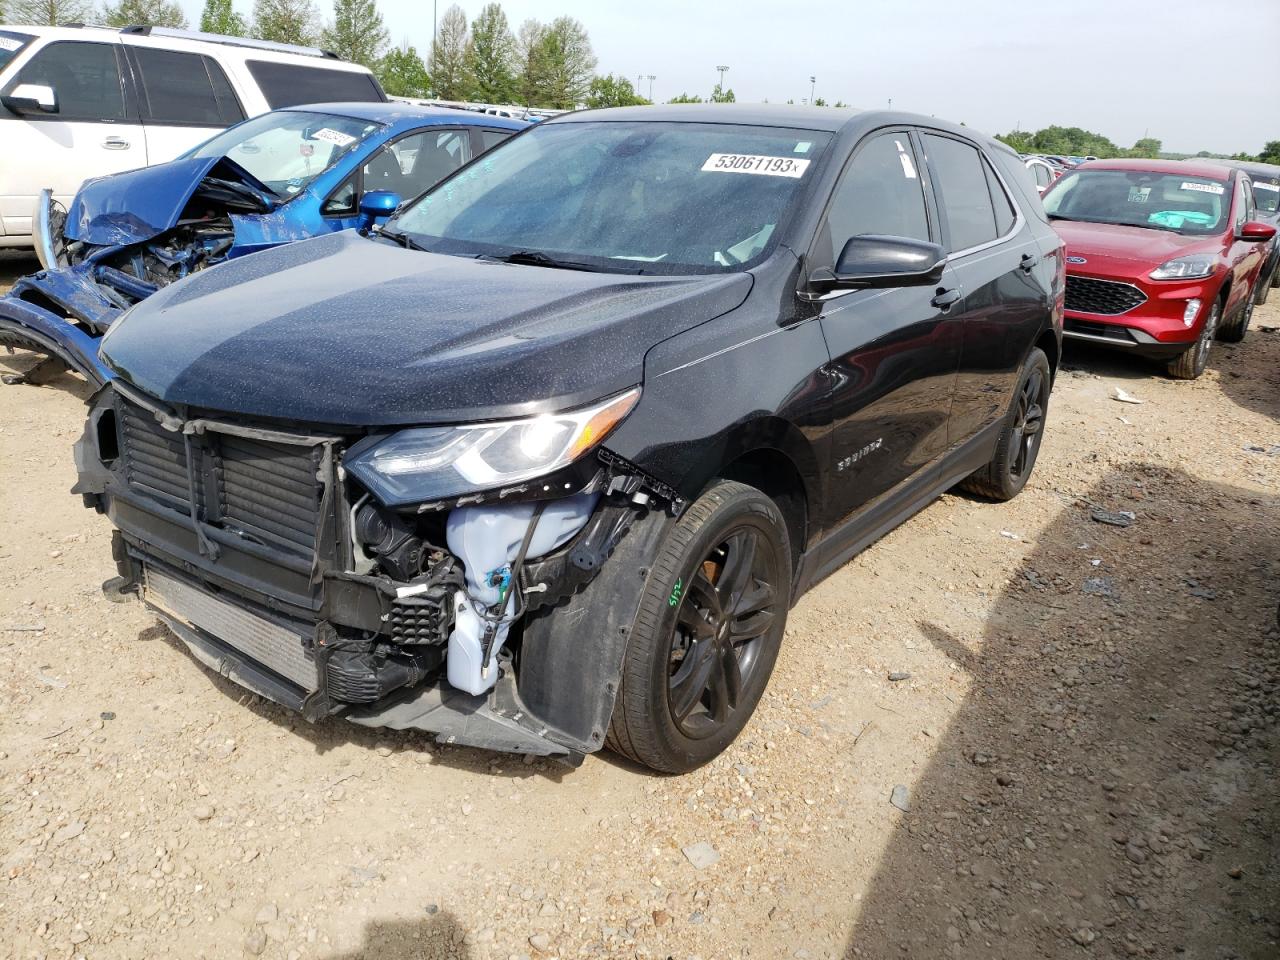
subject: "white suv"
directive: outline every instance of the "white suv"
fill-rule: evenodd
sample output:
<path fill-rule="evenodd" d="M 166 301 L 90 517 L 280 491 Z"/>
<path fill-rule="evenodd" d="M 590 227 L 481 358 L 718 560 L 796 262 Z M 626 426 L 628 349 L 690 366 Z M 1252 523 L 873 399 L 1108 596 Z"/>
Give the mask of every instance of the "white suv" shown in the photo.
<path fill-rule="evenodd" d="M 54 198 L 67 206 L 85 179 L 172 160 L 227 126 L 272 109 L 315 102 L 386 101 L 385 94 L 366 67 L 341 61 L 321 50 L 246 39 L 159 28 L 0 26 L 0 247 L 32 247 L 32 216 L 41 189 L 52 188 Z"/>

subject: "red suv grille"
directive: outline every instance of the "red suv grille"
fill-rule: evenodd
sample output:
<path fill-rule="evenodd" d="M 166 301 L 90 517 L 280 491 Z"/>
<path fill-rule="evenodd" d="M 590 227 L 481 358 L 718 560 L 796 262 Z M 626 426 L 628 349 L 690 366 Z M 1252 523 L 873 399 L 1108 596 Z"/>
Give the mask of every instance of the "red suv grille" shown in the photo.
<path fill-rule="evenodd" d="M 1120 315 L 1139 306 L 1148 299 L 1141 290 L 1131 284 L 1069 275 L 1066 280 L 1065 309 L 1072 312 L 1082 312 L 1103 315 Z"/>

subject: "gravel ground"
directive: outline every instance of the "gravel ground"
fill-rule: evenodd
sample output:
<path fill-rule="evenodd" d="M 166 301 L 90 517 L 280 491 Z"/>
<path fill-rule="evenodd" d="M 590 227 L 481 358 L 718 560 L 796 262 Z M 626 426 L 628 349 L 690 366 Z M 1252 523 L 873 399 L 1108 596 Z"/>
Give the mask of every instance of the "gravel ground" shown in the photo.
<path fill-rule="evenodd" d="M 950 494 L 838 572 L 797 605 L 771 687 L 744 736 L 716 763 L 685 777 L 656 777 L 603 753 L 577 769 L 431 744 L 426 736 L 364 730 L 338 720 L 311 726 L 200 668 L 141 606 L 107 604 L 97 586 L 112 574 L 108 524 L 67 494 L 87 389 L 69 376 L 46 388 L 0 387 L 0 957 L 408 958 L 609 957 L 983 958 L 1100 957 L 1274 958 L 1280 955 L 1280 804 L 1277 800 L 1280 530 L 1280 295 L 1259 311 L 1243 345 L 1216 347 L 1211 371 L 1197 383 L 1168 381 L 1150 367 L 1108 354 L 1071 350 L 1056 388 L 1040 465 L 1025 495 L 1002 507 Z M 1134 513 L 1125 528 L 1092 520 L 1096 509 Z M 31 264 L 0 257 L 0 288 Z M 0 355 L 0 367 L 22 369 L 30 360 Z M 1112 400 L 1117 385 L 1145 403 Z"/>

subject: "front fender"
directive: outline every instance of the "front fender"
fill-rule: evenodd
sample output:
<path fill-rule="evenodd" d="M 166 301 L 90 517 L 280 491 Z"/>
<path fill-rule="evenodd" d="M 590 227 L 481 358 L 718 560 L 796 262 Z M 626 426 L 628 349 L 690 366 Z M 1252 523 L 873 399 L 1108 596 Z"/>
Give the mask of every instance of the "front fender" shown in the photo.
<path fill-rule="evenodd" d="M 77 325 L 46 310 L 12 296 L 0 297 L 0 344 L 20 347 L 55 357 L 96 386 L 100 386 L 112 379 L 113 375 L 98 358 L 99 338 L 89 335 Z"/>

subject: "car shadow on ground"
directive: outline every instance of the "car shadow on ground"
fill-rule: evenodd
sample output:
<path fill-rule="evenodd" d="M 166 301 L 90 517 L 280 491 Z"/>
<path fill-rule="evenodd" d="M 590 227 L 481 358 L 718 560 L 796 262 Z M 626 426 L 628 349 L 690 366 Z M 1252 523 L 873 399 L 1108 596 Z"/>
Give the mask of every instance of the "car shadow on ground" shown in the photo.
<path fill-rule="evenodd" d="M 249 711 L 311 744 L 319 755 L 346 745 L 354 745 L 372 755 L 381 747 L 405 754 L 430 753 L 430 764 L 510 779 L 539 778 L 558 783 L 573 773 L 575 768 L 554 758 L 536 758 L 527 764 L 521 755 L 500 753 L 458 745 L 436 743 L 431 734 L 420 731 L 364 727 L 336 715 L 311 724 L 295 712 L 270 701 L 205 667 L 194 659 L 181 639 L 159 620 L 137 634 L 139 642 L 165 642 L 221 694 L 234 702 L 235 709 Z"/>
<path fill-rule="evenodd" d="M 325 954 L 325 960 L 471 960 L 474 954 L 470 946 L 464 943 L 464 930 L 452 915 L 445 911 L 438 909 L 418 920 L 373 920 L 365 926 L 362 945 L 352 952 Z"/>
<path fill-rule="evenodd" d="M 1280 421 L 1280 331 L 1274 322 L 1258 324 L 1262 308 L 1258 308 L 1255 318 L 1255 326 L 1250 328 L 1243 342 L 1237 345 L 1215 345 L 1219 353 L 1210 362 L 1220 368 L 1219 384 L 1224 395 L 1241 408 L 1266 415 L 1276 421 Z M 1271 308 L 1271 316 L 1280 317 L 1280 307 Z M 1276 470 L 1280 472 L 1280 452 L 1275 460 Z"/>
<path fill-rule="evenodd" d="M 1280 574 L 1280 498 L 1210 483 L 1162 467 L 1133 463 L 1107 476 L 1086 498 L 1138 514 L 1126 529 L 1093 522 L 1083 497 L 1060 512 L 1014 572 L 977 638 L 928 621 L 917 624 L 926 639 L 974 683 L 917 783 L 862 900 L 845 958 L 970 958 L 982 960 L 1085 956 L 1263 960 L 1280 956 L 1280 844 L 1280 802 L 1275 787 L 1280 751 L 1276 695 L 1280 685 L 1280 631 L 1276 627 Z"/>

